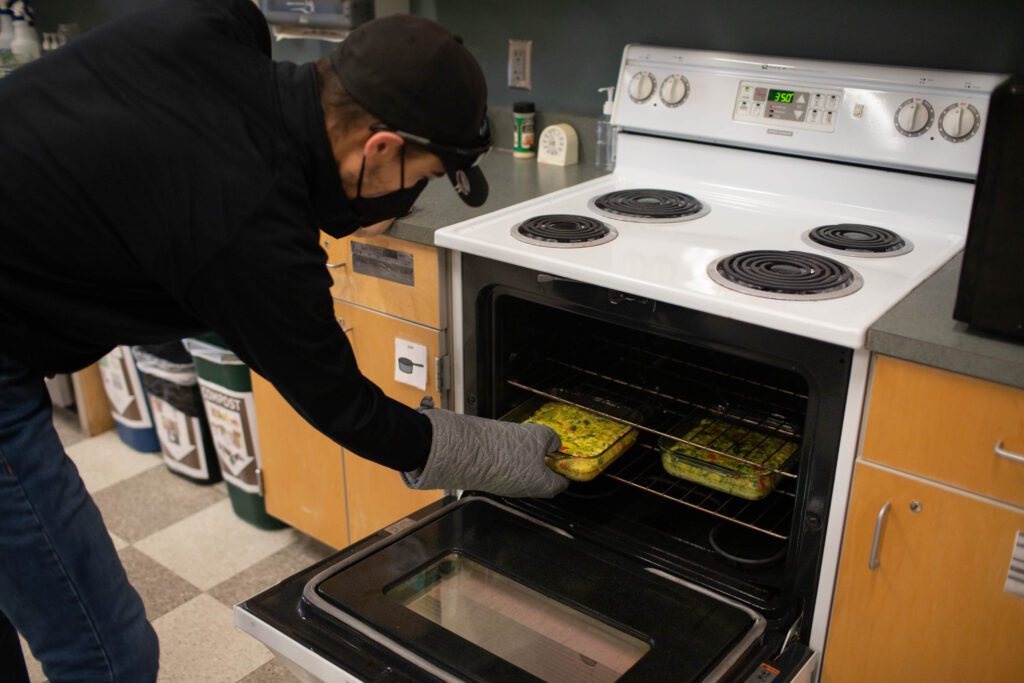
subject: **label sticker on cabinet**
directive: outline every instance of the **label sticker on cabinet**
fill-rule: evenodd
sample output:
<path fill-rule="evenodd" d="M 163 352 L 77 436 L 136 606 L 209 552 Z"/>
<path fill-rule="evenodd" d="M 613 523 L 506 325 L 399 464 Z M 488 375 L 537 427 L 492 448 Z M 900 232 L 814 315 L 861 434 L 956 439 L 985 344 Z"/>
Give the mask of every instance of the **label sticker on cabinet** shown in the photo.
<path fill-rule="evenodd" d="M 746 679 L 744 683 L 769 683 L 775 680 L 782 671 L 766 663 L 762 662 L 756 670 Z"/>
<path fill-rule="evenodd" d="M 1004 591 L 1013 595 L 1024 597 L 1024 532 L 1018 531 L 1015 538 L 1015 542 L 1011 556 L 1007 577 L 1004 586 Z"/>
<path fill-rule="evenodd" d="M 353 271 L 357 273 L 379 278 L 408 286 L 414 286 L 414 259 L 413 254 L 356 241 L 352 241 L 351 246 Z"/>
<path fill-rule="evenodd" d="M 395 358 L 394 377 L 395 381 L 407 384 L 422 390 L 426 390 L 427 374 L 427 349 L 425 345 L 415 343 L 395 337 Z"/>

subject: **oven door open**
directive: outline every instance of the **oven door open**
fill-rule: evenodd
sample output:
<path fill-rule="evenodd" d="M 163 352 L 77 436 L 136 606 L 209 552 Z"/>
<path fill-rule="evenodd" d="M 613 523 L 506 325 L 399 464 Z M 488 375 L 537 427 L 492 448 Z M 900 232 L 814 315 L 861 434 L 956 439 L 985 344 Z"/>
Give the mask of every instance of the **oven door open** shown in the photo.
<path fill-rule="evenodd" d="M 302 597 L 316 610 L 400 655 L 440 680 L 514 681 L 714 681 L 735 668 L 761 639 L 766 621 L 751 609 L 588 542 L 488 498 L 467 496 L 392 536 L 325 569 L 307 583 Z"/>

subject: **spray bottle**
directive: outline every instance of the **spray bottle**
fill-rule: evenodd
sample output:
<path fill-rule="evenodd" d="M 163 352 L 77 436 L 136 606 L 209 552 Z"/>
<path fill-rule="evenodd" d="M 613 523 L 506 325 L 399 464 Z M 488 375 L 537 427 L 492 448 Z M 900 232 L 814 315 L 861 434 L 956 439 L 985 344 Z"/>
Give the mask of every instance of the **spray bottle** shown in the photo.
<path fill-rule="evenodd" d="M 11 47 L 14 38 L 13 17 L 13 13 L 8 7 L 8 0 L 0 0 L 0 67 L 6 66 L 10 66 L 14 64 L 14 57 Z"/>
<path fill-rule="evenodd" d="M 606 87 L 598 90 L 606 94 L 606 100 L 603 105 L 603 114 L 597 119 L 596 136 L 595 165 L 608 170 L 613 170 L 615 163 L 616 139 L 617 132 L 611 123 L 611 115 L 614 102 L 614 87 Z"/>
<path fill-rule="evenodd" d="M 10 7 L 13 13 L 14 36 L 11 45 L 11 50 L 17 63 L 24 64 L 39 59 L 41 51 L 40 39 L 34 27 L 34 18 L 26 0 L 15 0 Z"/>

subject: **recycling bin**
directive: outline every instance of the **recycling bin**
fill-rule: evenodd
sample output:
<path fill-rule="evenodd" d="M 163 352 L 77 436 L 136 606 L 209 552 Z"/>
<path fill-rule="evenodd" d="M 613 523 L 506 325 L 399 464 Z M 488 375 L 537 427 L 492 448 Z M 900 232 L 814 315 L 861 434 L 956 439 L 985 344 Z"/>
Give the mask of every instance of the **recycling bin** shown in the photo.
<path fill-rule="evenodd" d="M 156 432 L 143 386 L 130 347 L 126 346 L 117 346 L 99 361 L 99 367 L 105 391 L 109 401 L 116 430 L 122 441 L 135 450 L 148 453 L 161 451 L 160 443 Z"/>
<path fill-rule="evenodd" d="M 221 481 L 220 467 L 204 409 L 193 359 L 180 340 L 169 344 L 133 347 L 132 351 L 144 386 L 166 466 L 175 474 L 200 484 L 211 484 Z"/>
<path fill-rule="evenodd" d="M 288 525 L 266 513 L 262 489 L 259 448 L 254 402 L 249 370 L 216 336 L 209 335 L 199 338 L 188 338 L 183 341 L 195 363 L 200 391 L 222 475 L 227 485 L 233 509 L 238 516 L 255 526 L 266 529 L 284 528 Z"/>

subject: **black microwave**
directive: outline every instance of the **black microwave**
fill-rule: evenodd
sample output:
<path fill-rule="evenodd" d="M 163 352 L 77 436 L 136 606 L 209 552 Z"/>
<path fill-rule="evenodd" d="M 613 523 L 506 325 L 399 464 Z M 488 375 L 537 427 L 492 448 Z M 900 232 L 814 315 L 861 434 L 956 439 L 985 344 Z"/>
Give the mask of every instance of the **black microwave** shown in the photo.
<path fill-rule="evenodd" d="M 953 317 L 976 329 L 1024 339 L 1024 78 L 1018 77 L 1003 84 L 992 95 L 956 302 Z"/>

